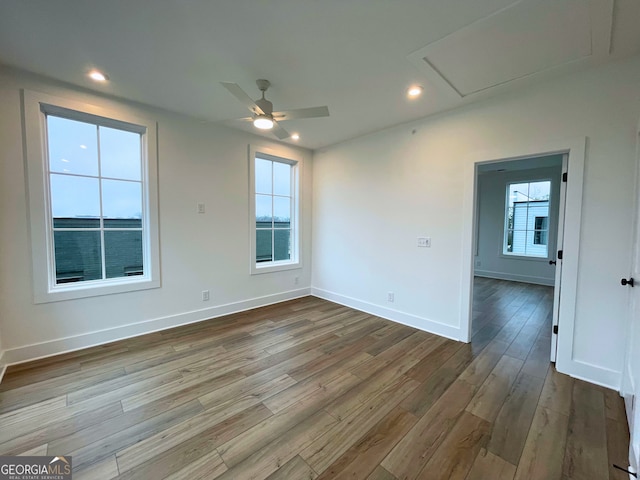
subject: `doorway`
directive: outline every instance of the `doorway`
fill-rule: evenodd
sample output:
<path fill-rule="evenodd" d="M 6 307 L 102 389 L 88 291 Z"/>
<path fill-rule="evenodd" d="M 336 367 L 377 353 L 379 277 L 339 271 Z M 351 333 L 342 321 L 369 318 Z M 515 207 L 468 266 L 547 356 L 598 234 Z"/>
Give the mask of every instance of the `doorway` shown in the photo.
<path fill-rule="evenodd" d="M 474 292 L 471 333 L 476 336 L 487 324 L 494 328 L 523 328 L 517 339 L 525 339 L 519 350 L 531 348 L 535 342 L 538 357 L 546 355 L 551 361 L 555 361 L 557 344 L 553 327 L 557 322 L 560 296 L 559 291 L 562 263 L 556 256 L 561 249 L 564 214 L 563 172 L 566 168 L 567 154 L 557 154 L 481 163 L 476 166 L 474 249 Z M 483 289 L 491 291 L 491 301 L 487 302 Z"/>
<path fill-rule="evenodd" d="M 566 190 L 564 229 L 562 242 L 564 254 L 561 263 L 560 282 L 560 288 L 555 290 L 559 298 L 556 369 L 562 373 L 581 378 L 591 378 L 595 375 L 601 384 L 615 384 L 608 372 L 595 372 L 592 366 L 574 359 L 573 354 L 581 226 L 583 182 L 587 139 L 583 137 L 574 137 L 565 139 L 553 140 L 542 138 L 534 138 L 515 140 L 506 139 L 503 143 L 490 150 L 480 150 L 469 154 L 465 167 L 463 197 L 464 227 L 462 249 L 462 274 L 460 340 L 471 342 L 472 332 L 472 311 L 475 250 L 477 167 L 484 164 L 514 160 L 520 160 L 567 153 L 566 166 L 568 180 L 564 185 Z"/>

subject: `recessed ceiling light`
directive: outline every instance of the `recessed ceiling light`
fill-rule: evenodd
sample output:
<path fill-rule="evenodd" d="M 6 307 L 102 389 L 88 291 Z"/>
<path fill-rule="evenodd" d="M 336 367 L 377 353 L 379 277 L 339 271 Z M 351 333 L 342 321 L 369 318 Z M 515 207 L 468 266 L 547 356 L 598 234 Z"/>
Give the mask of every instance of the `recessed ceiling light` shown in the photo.
<path fill-rule="evenodd" d="M 108 80 L 108 76 L 105 74 L 99 71 L 94 69 L 89 72 L 88 75 L 92 80 L 99 82 L 104 82 Z"/>
<path fill-rule="evenodd" d="M 421 95 L 423 91 L 423 87 L 421 86 L 418 85 L 410 87 L 407 91 L 407 93 L 408 97 L 413 98 L 417 97 Z"/>
<path fill-rule="evenodd" d="M 293 133 L 291 136 L 292 139 L 296 141 L 299 140 L 300 136 L 298 133 Z"/>

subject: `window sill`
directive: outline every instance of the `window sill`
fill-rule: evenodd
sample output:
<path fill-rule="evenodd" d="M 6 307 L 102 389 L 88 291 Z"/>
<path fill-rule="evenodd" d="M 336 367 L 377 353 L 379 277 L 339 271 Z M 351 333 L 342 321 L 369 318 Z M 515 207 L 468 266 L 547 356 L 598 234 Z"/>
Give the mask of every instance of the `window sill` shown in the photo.
<path fill-rule="evenodd" d="M 68 284 L 63 287 L 59 286 L 51 288 L 46 292 L 36 292 L 34 295 L 34 303 L 38 304 L 100 296 L 152 289 L 161 287 L 160 281 L 147 278 L 139 278 L 141 279 L 123 281 L 119 280 L 111 281 L 101 281 L 100 283 L 86 284 L 90 282 L 85 282 L 71 286 Z"/>
<path fill-rule="evenodd" d="M 302 268 L 302 267 L 300 262 L 270 262 L 264 265 L 259 265 L 253 264 L 251 268 L 251 275 L 256 275 L 281 271 L 291 270 L 298 269 Z"/>

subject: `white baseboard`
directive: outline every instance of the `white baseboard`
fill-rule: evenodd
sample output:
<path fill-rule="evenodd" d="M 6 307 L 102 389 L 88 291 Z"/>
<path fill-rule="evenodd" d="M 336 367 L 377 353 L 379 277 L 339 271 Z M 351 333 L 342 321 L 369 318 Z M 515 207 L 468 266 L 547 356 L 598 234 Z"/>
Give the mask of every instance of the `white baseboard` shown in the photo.
<path fill-rule="evenodd" d="M 88 333 L 10 349 L 4 351 L 3 364 L 8 365 L 17 364 L 112 342 L 202 321 L 226 315 L 269 305 L 310 295 L 310 287 L 294 290 L 212 307 L 148 320 L 136 323 Z"/>
<path fill-rule="evenodd" d="M 567 369 L 562 367 L 558 371 L 574 378 L 598 385 L 620 392 L 621 384 L 621 372 L 612 370 L 585 362 L 580 361 L 573 359 Z M 556 368 L 559 366 L 556 363 Z"/>
<path fill-rule="evenodd" d="M 555 282 L 555 279 L 549 279 L 549 278 L 526 275 L 515 274 L 499 272 L 487 271 L 475 269 L 474 275 L 480 277 L 521 282 L 549 286 L 554 286 Z"/>
<path fill-rule="evenodd" d="M 432 320 L 374 304 L 318 288 L 311 287 L 311 295 L 365 312 L 398 323 L 455 340 L 460 341 L 460 329 L 455 327 Z"/>

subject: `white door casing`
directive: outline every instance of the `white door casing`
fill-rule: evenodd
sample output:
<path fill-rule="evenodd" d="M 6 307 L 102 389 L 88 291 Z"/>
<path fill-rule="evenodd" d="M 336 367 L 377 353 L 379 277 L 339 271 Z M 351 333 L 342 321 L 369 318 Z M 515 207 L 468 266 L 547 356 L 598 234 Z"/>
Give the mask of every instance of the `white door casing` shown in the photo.
<path fill-rule="evenodd" d="M 582 378 L 592 378 L 598 383 L 605 385 L 619 384 L 619 375 L 603 375 L 601 371 L 573 358 L 573 351 L 578 275 L 578 267 L 582 213 L 582 199 L 586 141 L 584 136 L 557 140 L 541 138 L 511 144 L 505 143 L 492 150 L 474 152 L 467 157 L 463 202 L 464 227 L 462 247 L 463 251 L 460 315 L 460 340 L 467 342 L 471 341 L 472 298 L 474 259 L 474 227 L 476 223 L 474 204 L 477 189 L 476 174 L 477 164 L 489 162 L 512 160 L 567 153 L 568 157 L 568 181 L 565 185 L 566 193 L 564 228 L 562 245 L 564 251 L 559 299 L 558 317 L 562 325 L 557 336 L 557 350 L 556 367 L 559 372 Z"/>
<path fill-rule="evenodd" d="M 552 319 L 551 349 L 550 360 L 555 363 L 557 356 L 557 341 L 558 335 L 554 333 L 559 326 L 559 320 L 560 304 L 562 281 L 562 259 L 557 257 L 557 252 L 563 249 L 564 227 L 566 196 L 566 184 L 561 177 L 558 212 L 558 221 L 556 239 L 556 265 L 554 287 L 553 314 Z M 568 173 L 568 154 L 563 155 L 562 170 L 562 176 Z"/>

